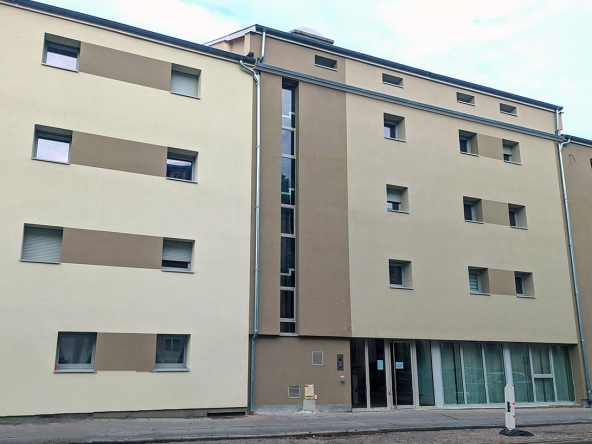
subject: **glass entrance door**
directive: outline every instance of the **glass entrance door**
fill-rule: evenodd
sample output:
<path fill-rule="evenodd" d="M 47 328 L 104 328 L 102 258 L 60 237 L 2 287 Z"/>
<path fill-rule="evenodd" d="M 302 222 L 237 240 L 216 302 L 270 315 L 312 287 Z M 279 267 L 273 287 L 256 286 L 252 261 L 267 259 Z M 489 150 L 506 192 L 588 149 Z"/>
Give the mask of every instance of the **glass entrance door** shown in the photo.
<path fill-rule="evenodd" d="M 414 390 L 412 361 L 411 350 L 411 343 L 390 342 L 390 353 L 392 385 L 392 402 L 394 407 L 414 406 Z"/>

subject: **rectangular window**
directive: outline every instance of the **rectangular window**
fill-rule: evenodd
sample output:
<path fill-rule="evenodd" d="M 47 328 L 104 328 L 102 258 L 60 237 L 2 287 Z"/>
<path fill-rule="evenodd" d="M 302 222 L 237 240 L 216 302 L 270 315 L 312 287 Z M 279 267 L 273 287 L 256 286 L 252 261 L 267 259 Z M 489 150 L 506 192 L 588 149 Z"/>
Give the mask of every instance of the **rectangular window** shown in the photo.
<path fill-rule="evenodd" d="M 389 274 L 390 286 L 394 288 L 411 288 L 411 282 L 410 261 L 405 261 L 395 260 L 389 259 Z"/>
<path fill-rule="evenodd" d="M 530 297 L 534 296 L 534 290 L 532 280 L 532 273 L 520 272 L 516 271 L 515 273 L 515 279 L 516 295 L 520 297 Z"/>
<path fill-rule="evenodd" d="M 65 130 L 55 129 L 54 132 L 42 130 L 36 127 L 33 155 L 33 159 L 68 164 L 70 161 L 70 153 L 72 137 L 71 132 Z"/>
<path fill-rule="evenodd" d="M 280 287 L 295 287 L 296 282 L 295 275 L 295 237 L 281 237 L 281 250 Z"/>
<path fill-rule="evenodd" d="M 500 103 L 500 112 L 506 114 L 517 116 L 517 108 L 514 106 L 506 104 Z"/>
<path fill-rule="evenodd" d="M 166 177 L 172 179 L 191 182 L 195 181 L 195 168 L 197 153 L 191 153 L 190 151 L 180 150 L 169 148 L 167 155 L 167 162 Z"/>
<path fill-rule="evenodd" d="M 295 296 L 293 290 L 280 290 L 280 322 L 293 324 L 295 323 Z"/>
<path fill-rule="evenodd" d="M 482 286 L 482 280 L 481 276 L 482 274 L 481 270 L 475 269 L 469 269 L 469 283 L 470 291 L 473 293 L 483 293 Z"/>
<path fill-rule="evenodd" d="M 514 163 L 520 164 L 519 143 L 506 140 L 503 140 L 503 157 L 505 162 Z"/>
<path fill-rule="evenodd" d="M 390 139 L 401 140 L 405 141 L 404 117 L 384 113 L 384 137 Z"/>
<path fill-rule="evenodd" d="M 459 142 L 460 152 L 464 154 L 471 154 L 478 155 L 477 145 L 476 140 L 475 134 L 465 131 L 460 130 L 459 133 Z"/>
<path fill-rule="evenodd" d="M 195 98 L 199 98 L 199 80 L 200 70 L 195 69 L 178 65 L 173 65 L 171 76 L 171 91 L 172 93 Z"/>
<path fill-rule="evenodd" d="M 169 271 L 191 271 L 191 266 L 193 247 L 193 241 L 187 241 L 164 239 L 163 242 L 162 265 L 162 270 Z"/>
<path fill-rule="evenodd" d="M 78 65 L 80 49 L 80 42 L 56 36 L 46 36 L 42 63 L 45 65 L 72 71 L 78 71 Z"/>
<path fill-rule="evenodd" d="M 474 105 L 475 103 L 475 98 L 474 96 L 463 93 L 457 92 L 457 102 L 470 105 Z"/>
<path fill-rule="evenodd" d="M 61 257 L 63 230 L 62 228 L 56 228 L 32 226 L 25 226 L 24 230 L 21 260 L 28 262 L 38 262 L 59 264 L 61 261 Z"/>
<path fill-rule="evenodd" d="M 183 369 L 187 368 L 187 348 L 189 336 L 187 335 L 157 335 L 156 346 L 156 350 L 155 369 Z"/>
<path fill-rule="evenodd" d="M 522 275 L 518 274 L 515 274 L 515 282 L 516 292 L 517 296 L 523 296 L 526 294 L 525 283 Z"/>
<path fill-rule="evenodd" d="M 325 68 L 337 71 L 337 62 L 336 60 L 317 55 L 315 55 L 315 64 L 316 66 Z"/>
<path fill-rule="evenodd" d="M 467 197 L 463 197 L 463 205 L 464 217 L 465 221 L 474 222 L 482 222 L 482 218 L 480 209 L 481 205 L 480 199 L 478 199 Z"/>
<path fill-rule="evenodd" d="M 384 84 L 401 87 L 403 87 L 403 79 L 399 77 L 383 73 L 382 76 L 382 80 Z"/>
<path fill-rule="evenodd" d="M 527 228 L 525 207 L 520 205 L 509 204 L 508 206 L 509 222 L 511 227 L 516 228 Z"/>
<path fill-rule="evenodd" d="M 512 370 L 513 381 L 515 390 L 515 396 L 516 402 L 534 402 L 533 386 L 532 377 L 531 366 L 528 347 L 526 344 L 513 344 L 509 344 Z"/>
<path fill-rule="evenodd" d="M 387 210 L 397 212 L 407 212 L 406 197 L 407 188 L 390 185 L 387 185 Z"/>
<path fill-rule="evenodd" d="M 54 369 L 57 371 L 64 370 L 92 370 L 94 367 L 94 358 L 96 337 L 96 333 L 64 333 L 60 332 L 58 335 L 56 356 L 56 360 Z"/>
<path fill-rule="evenodd" d="M 286 207 L 281 207 L 281 234 L 295 235 L 294 222 L 294 208 Z"/>

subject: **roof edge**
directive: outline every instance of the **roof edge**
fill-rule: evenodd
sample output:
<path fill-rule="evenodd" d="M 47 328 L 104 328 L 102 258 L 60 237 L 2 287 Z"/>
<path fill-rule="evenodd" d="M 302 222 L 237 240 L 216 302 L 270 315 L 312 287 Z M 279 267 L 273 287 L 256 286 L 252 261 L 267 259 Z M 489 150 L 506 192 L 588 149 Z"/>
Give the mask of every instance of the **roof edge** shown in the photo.
<path fill-rule="evenodd" d="M 211 55 L 238 61 L 241 60 L 253 64 L 257 61 L 254 58 L 245 56 L 185 40 L 150 31 L 137 27 L 71 10 L 46 4 L 31 0 L 0 0 L 0 4 L 14 5 L 28 8 L 90 23 L 103 26 L 147 38 L 183 47 Z"/>
<path fill-rule="evenodd" d="M 575 143 L 579 143 L 589 145 L 592 147 L 592 140 L 590 139 L 586 139 L 581 137 L 565 134 L 561 135 L 564 137 L 566 141 L 568 140 L 571 142 Z"/>
<path fill-rule="evenodd" d="M 261 32 L 265 31 L 268 34 L 317 47 L 332 52 L 339 53 L 343 55 L 357 58 L 371 62 L 384 65 L 388 67 L 408 72 L 441 81 L 503 97 L 513 100 L 522 102 L 553 110 L 563 110 L 562 106 L 552 104 L 511 93 L 482 85 L 446 76 L 384 59 L 337 46 L 331 45 L 318 40 L 299 35 L 289 33 L 260 25 L 255 25 L 257 31 Z"/>

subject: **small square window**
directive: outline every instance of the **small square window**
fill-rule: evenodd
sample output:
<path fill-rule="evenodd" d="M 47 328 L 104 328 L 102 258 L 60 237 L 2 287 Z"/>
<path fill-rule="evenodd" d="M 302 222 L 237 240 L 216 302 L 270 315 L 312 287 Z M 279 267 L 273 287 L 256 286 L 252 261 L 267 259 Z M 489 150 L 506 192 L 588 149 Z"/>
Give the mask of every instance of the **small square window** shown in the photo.
<path fill-rule="evenodd" d="M 59 332 L 58 336 L 56 358 L 54 370 L 58 371 L 63 370 L 92 370 L 94 367 L 94 360 L 96 337 L 96 333 L 65 333 Z"/>
<path fill-rule="evenodd" d="M 503 157 L 505 162 L 514 163 L 520 163 L 519 143 L 507 140 L 502 140 L 503 148 Z"/>
<path fill-rule="evenodd" d="M 387 185 L 387 210 L 397 212 L 408 212 L 407 203 L 407 188 L 403 187 L 395 186 L 391 185 Z"/>
<path fill-rule="evenodd" d="M 516 294 L 519 297 L 534 297 L 534 290 L 532 282 L 532 273 L 522 272 L 517 272 L 514 273 L 515 280 Z"/>
<path fill-rule="evenodd" d="M 465 131 L 460 130 L 459 133 L 459 142 L 460 152 L 464 154 L 472 154 L 477 155 L 478 153 L 476 139 L 475 134 Z"/>
<path fill-rule="evenodd" d="M 403 87 L 403 79 L 399 77 L 383 73 L 382 75 L 382 79 L 383 83 L 389 85 L 394 86 Z"/>
<path fill-rule="evenodd" d="M 465 221 L 474 222 L 482 222 L 481 209 L 481 201 L 482 200 L 468 197 L 464 197 L 463 200 L 464 217 Z"/>
<path fill-rule="evenodd" d="M 400 140 L 403 141 L 405 140 L 405 136 L 404 117 L 384 113 L 384 137 L 388 139 Z"/>
<path fill-rule="evenodd" d="M 36 128 L 33 155 L 33 159 L 68 164 L 70 160 L 70 153 L 72 137 L 71 132 L 63 130 L 55 129 L 55 132 L 51 132 L 52 128 L 47 131 L 41 130 Z"/>
<path fill-rule="evenodd" d="M 46 36 L 43 55 L 43 64 L 50 66 L 72 71 L 78 71 L 78 64 L 80 49 L 80 43 L 72 40 L 54 36 L 50 36 L 48 39 Z"/>
<path fill-rule="evenodd" d="M 171 76 L 171 91 L 172 93 L 195 98 L 199 98 L 199 82 L 200 70 L 193 68 L 177 65 L 173 65 Z"/>
<path fill-rule="evenodd" d="M 515 116 L 517 116 L 517 108 L 514 106 L 506 104 L 500 103 L 500 112 L 505 114 L 509 114 Z"/>
<path fill-rule="evenodd" d="M 187 368 L 187 350 L 189 335 L 162 335 L 158 334 L 156 342 L 156 350 L 155 369 L 183 369 Z"/>
<path fill-rule="evenodd" d="M 525 206 L 509 204 L 508 207 L 509 218 L 510 226 L 514 228 L 527 228 Z"/>
<path fill-rule="evenodd" d="M 469 288 L 471 293 L 482 294 L 489 294 L 489 287 L 487 273 L 487 269 L 473 267 L 469 267 L 468 273 L 469 281 Z"/>
<path fill-rule="evenodd" d="M 410 288 L 412 284 L 411 279 L 411 270 L 410 261 L 405 261 L 389 259 L 389 276 L 390 284 L 391 288 Z"/>
<path fill-rule="evenodd" d="M 35 226 L 25 226 L 24 230 L 21 257 L 21 261 L 28 262 L 37 262 L 55 264 L 59 264 L 61 260 L 63 229 L 59 228 Z"/>
<path fill-rule="evenodd" d="M 457 92 L 457 101 L 464 104 L 473 105 L 475 104 L 475 98 L 474 96 L 463 93 Z"/>
<path fill-rule="evenodd" d="M 315 64 L 316 66 L 325 68 L 337 71 L 337 62 L 336 60 L 317 55 L 315 55 Z"/>
<path fill-rule="evenodd" d="M 169 271 L 191 271 L 191 265 L 193 250 L 193 241 L 165 239 L 163 241 L 162 266 L 162 270 Z"/>
<path fill-rule="evenodd" d="M 191 182 L 195 181 L 195 168 L 197 153 L 184 150 L 180 150 L 169 148 L 167 155 L 167 164 L 166 177 L 172 179 Z"/>

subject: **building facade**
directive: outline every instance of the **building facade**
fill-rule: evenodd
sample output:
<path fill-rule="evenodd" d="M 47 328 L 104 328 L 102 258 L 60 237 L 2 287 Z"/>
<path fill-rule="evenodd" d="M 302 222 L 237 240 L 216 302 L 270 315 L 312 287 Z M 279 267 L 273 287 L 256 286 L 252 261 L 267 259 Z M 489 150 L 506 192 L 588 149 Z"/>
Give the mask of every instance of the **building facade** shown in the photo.
<path fill-rule="evenodd" d="M 283 32 L 257 25 L 208 43 L 217 48 L 256 56 L 262 84 L 261 127 L 261 248 L 258 334 L 255 352 L 255 411 L 295 411 L 303 408 L 305 393 L 315 398 L 317 410 L 338 410 L 433 406 L 442 407 L 501 405 L 505 383 L 514 383 L 518 405 L 573 404 L 576 399 L 574 380 L 581 385 L 581 372 L 563 216 L 556 147 L 560 107 L 430 73 L 333 46 L 332 41 L 310 30 Z"/>
<path fill-rule="evenodd" d="M 250 272 L 250 209 L 252 134 L 252 79 L 240 69 L 239 60 L 254 60 L 33 2 L 0 2 L 0 79 L 0 105 L 2 165 L 0 203 L 1 244 L 0 303 L 0 416 L 104 412 L 181 412 L 185 415 L 227 410 L 244 411 L 247 405 L 248 323 Z"/>

